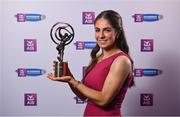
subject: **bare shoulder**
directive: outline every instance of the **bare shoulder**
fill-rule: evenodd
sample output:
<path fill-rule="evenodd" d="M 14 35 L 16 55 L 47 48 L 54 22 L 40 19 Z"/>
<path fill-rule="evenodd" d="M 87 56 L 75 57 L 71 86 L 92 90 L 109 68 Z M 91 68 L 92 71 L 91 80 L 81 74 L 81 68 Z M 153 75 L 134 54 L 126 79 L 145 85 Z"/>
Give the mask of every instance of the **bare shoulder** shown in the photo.
<path fill-rule="evenodd" d="M 114 65 L 117 66 L 122 65 L 125 66 L 123 65 L 127 66 L 131 66 L 131 62 L 129 58 L 126 56 L 118 56 L 113 62 Z"/>
<path fill-rule="evenodd" d="M 130 59 L 126 56 L 118 56 L 113 62 L 111 66 L 111 69 L 110 70 L 113 75 L 114 73 L 114 76 L 118 76 L 122 78 L 119 79 L 126 78 L 127 78 L 127 76 L 131 71 L 131 63 Z"/>

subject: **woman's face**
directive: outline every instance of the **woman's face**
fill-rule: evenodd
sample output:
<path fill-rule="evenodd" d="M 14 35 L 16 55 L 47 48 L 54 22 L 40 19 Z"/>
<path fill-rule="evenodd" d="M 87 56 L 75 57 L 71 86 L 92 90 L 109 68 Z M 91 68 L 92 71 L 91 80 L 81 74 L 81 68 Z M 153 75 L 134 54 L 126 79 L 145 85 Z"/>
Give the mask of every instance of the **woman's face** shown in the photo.
<path fill-rule="evenodd" d="M 115 41 L 117 33 L 113 27 L 112 27 L 108 21 L 109 20 L 103 19 L 105 18 L 101 18 L 97 20 L 95 24 L 95 35 L 96 41 L 100 48 L 107 50 L 116 47 L 115 45 Z"/>

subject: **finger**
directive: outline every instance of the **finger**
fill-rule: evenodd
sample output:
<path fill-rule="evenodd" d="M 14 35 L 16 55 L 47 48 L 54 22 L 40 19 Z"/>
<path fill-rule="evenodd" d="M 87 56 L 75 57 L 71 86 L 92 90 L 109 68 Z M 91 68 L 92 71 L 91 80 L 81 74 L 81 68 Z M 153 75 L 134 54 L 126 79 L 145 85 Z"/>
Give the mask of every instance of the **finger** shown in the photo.
<path fill-rule="evenodd" d="M 52 80 L 58 81 L 62 81 L 66 79 L 66 77 L 55 77 L 53 73 L 49 73 L 47 77 Z"/>
<path fill-rule="evenodd" d="M 58 62 L 59 61 L 55 60 L 53 62 L 54 64 Z"/>
<path fill-rule="evenodd" d="M 53 73 L 48 73 L 47 77 L 52 80 L 54 76 L 53 77 Z"/>
<path fill-rule="evenodd" d="M 65 81 L 65 82 L 71 79 L 71 76 L 63 76 L 59 77 L 53 77 L 53 80 L 61 81 Z"/>
<path fill-rule="evenodd" d="M 51 66 L 55 67 L 55 65 L 59 62 L 57 61 L 53 61 L 53 65 Z"/>
<path fill-rule="evenodd" d="M 60 80 L 59 77 L 55 77 L 53 73 L 49 73 L 47 77 L 51 80 Z"/>
<path fill-rule="evenodd" d="M 59 57 L 58 55 L 57 60 L 61 60 L 60 55 Z"/>
<path fill-rule="evenodd" d="M 53 63 L 54 64 L 58 63 L 59 61 L 58 60 L 54 60 Z"/>
<path fill-rule="evenodd" d="M 53 76 L 53 73 L 48 73 L 48 76 Z"/>

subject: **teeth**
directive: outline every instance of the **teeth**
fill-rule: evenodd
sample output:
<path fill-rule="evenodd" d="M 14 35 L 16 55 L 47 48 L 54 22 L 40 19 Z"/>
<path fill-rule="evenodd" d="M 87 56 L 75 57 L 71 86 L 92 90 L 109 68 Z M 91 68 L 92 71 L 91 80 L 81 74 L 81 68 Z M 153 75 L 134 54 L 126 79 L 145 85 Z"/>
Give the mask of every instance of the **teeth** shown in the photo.
<path fill-rule="evenodd" d="M 106 44 L 107 40 L 99 40 L 99 43 L 102 44 Z"/>
<path fill-rule="evenodd" d="M 108 40 L 99 40 L 100 42 L 104 42 Z"/>

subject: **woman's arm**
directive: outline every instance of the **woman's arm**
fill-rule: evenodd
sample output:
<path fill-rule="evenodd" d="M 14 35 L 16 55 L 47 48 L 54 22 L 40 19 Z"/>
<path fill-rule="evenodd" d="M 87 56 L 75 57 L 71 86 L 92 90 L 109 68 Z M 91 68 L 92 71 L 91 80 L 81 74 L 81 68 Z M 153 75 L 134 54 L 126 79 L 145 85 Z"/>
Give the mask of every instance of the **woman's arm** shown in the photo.
<path fill-rule="evenodd" d="M 77 80 L 77 82 L 76 85 L 72 85 L 71 85 L 68 83 L 70 87 L 74 94 L 80 98 L 82 100 L 88 99 L 82 95 L 79 91 L 75 89 L 76 86 L 77 85 L 78 85 L 79 82 Z M 74 79 L 73 75 L 70 70 L 68 66 L 68 63 L 66 62 L 64 63 L 67 65 L 66 70 L 68 72 L 64 73 L 64 75 L 69 76 L 70 76 Z"/>
<path fill-rule="evenodd" d="M 73 84 L 75 85 L 71 85 L 69 82 L 69 85 L 74 94 L 80 98 L 82 100 L 84 100 L 88 98 L 86 97 L 80 92 L 76 89 L 77 85 L 79 85 L 80 82 L 75 80 L 76 79 L 74 79 L 76 83 Z"/>
<path fill-rule="evenodd" d="M 119 56 L 121 57 L 117 57 L 112 64 L 109 72 L 104 84 L 102 91 L 98 91 L 90 88 L 86 86 L 83 84 L 79 83 L 74 79 L 70 78 L 69 82 L 70 86 L 76 86 L 74 87 L 76 91 L 80 92 L 83 96 L 88 98 L 89 99 L 94 103 L 99 106 L 105 106 L 112 101 L 117 94 L 121 88 L 124 82 L 131 70 L 131 63 L 129 59 L 125 56 Z M 66 76 L 64 77 L 68 77 L 70 76 Z"/>

